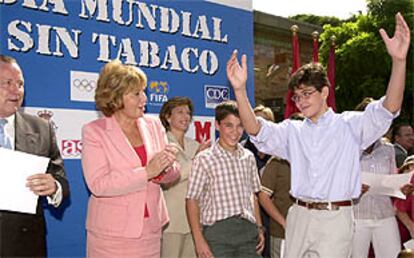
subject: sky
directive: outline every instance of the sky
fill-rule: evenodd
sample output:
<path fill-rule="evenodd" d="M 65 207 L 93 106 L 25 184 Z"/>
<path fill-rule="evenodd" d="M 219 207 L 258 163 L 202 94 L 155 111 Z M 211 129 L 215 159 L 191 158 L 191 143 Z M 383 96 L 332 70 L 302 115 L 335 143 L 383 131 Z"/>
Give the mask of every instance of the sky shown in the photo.
<path fill-rule="evenodd" d="M 365 15 L 366 11 L 366 4 L 365 0 L 252 0 L 253 5 L 253 9 L 259 11 L 279 16 L 286 17 L 298 14 L 312 14 L 322 16 L 333 16 L 342 19 L 349 18 L 352 14 L 356 14 L 361 10 Z"/>

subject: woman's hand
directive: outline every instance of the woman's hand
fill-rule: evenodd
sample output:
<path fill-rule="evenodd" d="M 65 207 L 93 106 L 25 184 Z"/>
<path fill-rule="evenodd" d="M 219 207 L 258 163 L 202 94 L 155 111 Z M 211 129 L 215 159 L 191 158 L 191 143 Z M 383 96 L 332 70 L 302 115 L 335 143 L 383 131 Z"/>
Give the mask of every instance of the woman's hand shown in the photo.
<path fill-rule="evenodd" d="M 205 141 L 201 143 L 200 144 L 198 149 L 196 153 L 198 153 L 210 147 L 211 145 L 211 140 L 206 140 L 208 141 Z"/>
<path fill-rule="evenodd" d="M 159 175 L 165 170 L 172 166 L 176 160 L 176 155 L 178 151 L 177 147 L 172 144 L 168 144 L 163 151 L 156 153 L 153 157 L 149 162 L 147 166 L 147 170 L 148 178 L 151 179 L 158 176 Z"/>
<path fill-rule="evenodd" d="M 412 194 L 414 190 L 414 185 L 413 185 L 409 183 L 410 184 L 406 184 L 402 187 L 400 189 L 403 194 L 407 196 Z"/>

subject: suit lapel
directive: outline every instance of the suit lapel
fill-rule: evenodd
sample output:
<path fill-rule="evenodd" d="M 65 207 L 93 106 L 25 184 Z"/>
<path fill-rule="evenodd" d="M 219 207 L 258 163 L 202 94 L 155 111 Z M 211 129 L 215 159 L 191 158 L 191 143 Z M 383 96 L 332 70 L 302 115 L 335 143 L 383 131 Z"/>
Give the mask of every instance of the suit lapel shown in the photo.
<path fill-rule="evenodd" d="M 147 155 L 147 163 L 149 162 L 154 155 L 154 144 L 156 136 L 155 135 L 151 135 L 151 131 L 149 130 L 149 126 L 145 119 L 141 117 L 141 118 L 138 119 L 137 124 L 138 122 L 138 127 L 140 132 L 143 143 L 144 144 Z"/>
<path fill-rule="evenodd" d="M 108 136 L 108 137 L 113 144 L 118 150 L 119 152 L 127 158 L 127 160 L 131 161 L 132 165 L 137 166 L 141 166 L 141 162 L 139 158 L 126 138 L 114 116 L 110 117 L 106 117 L 106 132 Z"/>
<path fill-rule="evenodd" d="M 24 118 L 19 112 L 16 113 L 15 124 L 15 149 L 21 151 L 29 153 L 35 153 L 38 149 L 38 147 L 36 143 L 38 138 L 39 138 L 39 134 L 34 132 L 32 128 Z"/>

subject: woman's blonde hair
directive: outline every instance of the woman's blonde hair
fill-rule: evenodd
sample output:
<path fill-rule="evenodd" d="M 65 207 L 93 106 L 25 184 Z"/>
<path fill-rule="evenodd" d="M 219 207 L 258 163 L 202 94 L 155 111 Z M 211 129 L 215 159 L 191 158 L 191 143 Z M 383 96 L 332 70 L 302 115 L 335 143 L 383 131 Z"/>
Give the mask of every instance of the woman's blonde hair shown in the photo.
<path fill-rule="evenodd" d="M 414 155 L 411 155 L 409 156 L 405 159 L 403 163 L 399 169 L 399 173 L 404 173 L 409 171 L 410 167 L 414 166 Z"/>
<path fill-rule="evenodd" d="M 137 67 L 122 64 L 119 60 L 114 60 L 105 65 L 100 72 L 95 93 L 95 100 L 97 109 L 103 112 L 104 116 L 110 116 L 120 109 L 124 108 L 123 95 L 135 90 L 140 91 L 146 87 L 147 82 L 147 78 L 144 72 Z"/>
<path fill-rule="evenodd" d="M 273 112 L 269 107 L 266 107 L 262 105 L 259 105 L 255 107 L 254 110 L 253 110 L 256 115 L 261 112 L 262 113 L 266 116 L 265 119 L 270 121 L 275 122 L 275 120 Z"/>

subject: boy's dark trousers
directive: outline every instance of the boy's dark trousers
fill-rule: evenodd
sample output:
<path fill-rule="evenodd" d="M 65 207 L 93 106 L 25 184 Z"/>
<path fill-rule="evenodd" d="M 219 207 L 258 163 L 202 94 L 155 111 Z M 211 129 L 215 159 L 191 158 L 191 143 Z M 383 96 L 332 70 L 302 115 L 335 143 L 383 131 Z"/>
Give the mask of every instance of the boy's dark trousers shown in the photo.
<path fill-rule="evenodd" d="M 245 219 L 235 216 L 237 217 L 232 217 L 218 221 L 212 225 L 203 227 L 203 234 L 215 258 L 227 258 L 231 257 L 248 258 L 259 258 L 260 256 L 256 254 L 256 246 L 258 242 L 258 229 L 256 225 Z"/>

